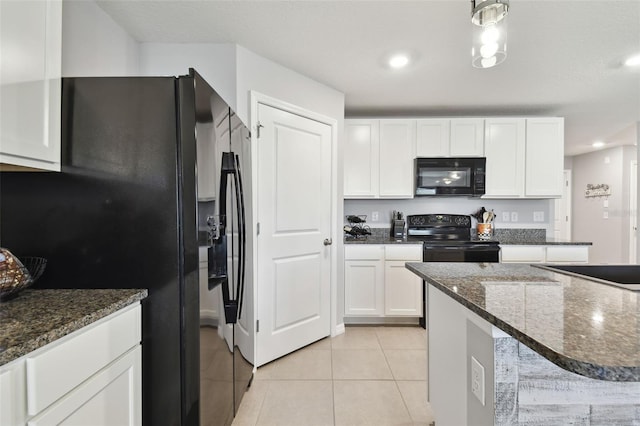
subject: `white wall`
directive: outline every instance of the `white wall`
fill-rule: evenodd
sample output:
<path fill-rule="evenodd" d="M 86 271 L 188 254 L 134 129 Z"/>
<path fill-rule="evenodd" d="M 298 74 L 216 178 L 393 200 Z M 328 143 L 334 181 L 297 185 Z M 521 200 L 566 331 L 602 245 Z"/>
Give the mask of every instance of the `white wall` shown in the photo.
<path fill-rule="evenodd" d="M 574 240 L 591 241 L 593 245 L 590 251 L 590 263 L 627 263 L 629 256 L 629 173 L 631 161 L 636 159 L 636 148 L 631 146 L 619 146 L 573 157 L 572 167 L 573 177 L 573 192 L 572 196 L 573 222 L 572 236 Z M 585 192 L 588 184 L 608 184 L 611 189 L 611 197 L 603 197 L 585 198 Z M 605 208 L 605 199 L 609 204 Z M 606 212 L 609 218 L 603 217 Z"/>
<path fill-rule="evenodd" d="M 140 69 L 142 75 L 151 76 L 175 76 L 188 74 L 189 68 L 194 68 L 216 91 L 238 115 L 244 123 L 248 125 L 247 116 L 240 115 L 237 108 L 236 45 L 230 44 L 187 44 L 143 43 L 140 48 Z"/>
<path fill-rule="evenodd" d="M 137 75 L 139 71 L 139 44 L 92 1 L 63 1 L 62 28 L 62 77 L 89 76 L 124 76 Z"/>

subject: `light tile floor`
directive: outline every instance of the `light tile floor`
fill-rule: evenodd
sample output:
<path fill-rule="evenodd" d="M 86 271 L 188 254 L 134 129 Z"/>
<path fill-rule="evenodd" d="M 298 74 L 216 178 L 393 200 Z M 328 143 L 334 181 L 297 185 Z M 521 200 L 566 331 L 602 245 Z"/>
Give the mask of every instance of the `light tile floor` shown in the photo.
<path fill-rule="evenodd" d="M 370 426 L 415 425 L 427 425 L 433 421 L 430 406 L 427 401 L 427 372 L 426 331 L 420 327 L 398 326 L 348 326 L 344 334 L 333 338 L 326 338 L 289 355 L 258 368 L 251 386 L 245 395 L 233 426 L 252 426 L 275 425 L 287 426 L 364 425 Z"/>

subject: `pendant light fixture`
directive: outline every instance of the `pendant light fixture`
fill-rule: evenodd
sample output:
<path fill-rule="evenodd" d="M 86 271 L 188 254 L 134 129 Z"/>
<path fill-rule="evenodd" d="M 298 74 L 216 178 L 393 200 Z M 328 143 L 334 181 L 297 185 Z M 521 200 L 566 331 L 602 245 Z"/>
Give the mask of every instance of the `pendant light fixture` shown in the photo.
<path fill-rule="evenodd" d="M 473 39 L 472 44 L 472 65 L 477 68 L 489 68 L 499 64 L 505 60 L 507 55 L 507 15 L 509 8 L 509 0 L 471 0 L 472 8 L 472 18 L 473 28 L 472 35 Z"/>

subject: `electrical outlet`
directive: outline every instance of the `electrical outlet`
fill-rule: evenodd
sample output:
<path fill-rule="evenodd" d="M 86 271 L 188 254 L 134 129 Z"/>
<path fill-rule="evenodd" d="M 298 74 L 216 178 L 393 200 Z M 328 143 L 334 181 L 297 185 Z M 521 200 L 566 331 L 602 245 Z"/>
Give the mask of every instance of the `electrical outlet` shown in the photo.
<path fill-rule="evenodd" d="M 542 211 L 534 211 L 533 214 L 533 221 L 536 222 L 544 222 L 544 212 Z"/>
<path fill-rule="evenodd" d="M 604 211 L 603 214 L 603 219 L 608 219 L 609 217 L 608 211 Z"/>
<path fill-rule="evenodd" d="M 518 220 L 518 213 L 516 212 L 511 212 L 511 222 L 517 222 Z"/>
<path fill-rule="evenodd" d="M 608 199 L 605 199 L 603 202 L 603 206 L 604 208 L 608 208 L 609 204 Z"/>
<path fill-rule="evenodd" d="M 510 220 L 510 213 L 508 212 L 502 212 L 502 221 L 505 222 L 509 222 Z"/>
<path fill-rule="evenodd" d="M 484 368 L 472 355 L 471 360 L 471 390 L 474 396 L 480 401 L 483 406 L 485 405 L 485 381 Z"/>
<path fill-rule="evenodd" d="M 379 219 L 379 212 L 375 211 L 373 212 L 372 213 L 372 220 L 373 222 L 377 222 Z"/>

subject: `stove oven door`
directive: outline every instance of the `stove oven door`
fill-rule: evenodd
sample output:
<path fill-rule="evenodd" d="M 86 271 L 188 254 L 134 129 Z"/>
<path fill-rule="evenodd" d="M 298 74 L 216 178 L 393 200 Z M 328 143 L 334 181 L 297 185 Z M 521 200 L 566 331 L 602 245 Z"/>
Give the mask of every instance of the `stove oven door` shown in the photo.
<path fill-rule="evenodd" d="M 424 244 L 423 261 L 426 262 L 499 262 L 499 253 L 500 247 L 496 244 L 480 244 L 458 245 L 436 245 Z"/>

